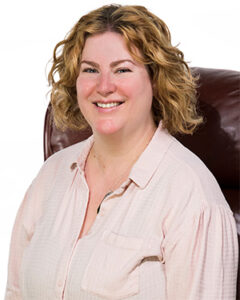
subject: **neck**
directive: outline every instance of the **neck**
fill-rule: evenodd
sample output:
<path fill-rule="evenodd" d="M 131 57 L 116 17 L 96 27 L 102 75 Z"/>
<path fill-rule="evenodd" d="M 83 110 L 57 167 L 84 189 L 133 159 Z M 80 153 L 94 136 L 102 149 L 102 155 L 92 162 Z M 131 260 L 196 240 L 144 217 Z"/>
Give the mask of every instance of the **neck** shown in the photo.
<path fill-rule="evenodd" d="M 147 127 L 140 128 L 127 133 L 123 131 L 115 134 L 104 136 L 94 133 L 94 143 L 91 152 L 92 157 L 96 160 L 103 171 L 105 173 L 111 172 L 117 168 L 123 169 L 127 167 L 127 166 L 131 167 L 135 162 L 146 147 L 150 141 L 156 129 L 155 124 L 151 124 Z"/>

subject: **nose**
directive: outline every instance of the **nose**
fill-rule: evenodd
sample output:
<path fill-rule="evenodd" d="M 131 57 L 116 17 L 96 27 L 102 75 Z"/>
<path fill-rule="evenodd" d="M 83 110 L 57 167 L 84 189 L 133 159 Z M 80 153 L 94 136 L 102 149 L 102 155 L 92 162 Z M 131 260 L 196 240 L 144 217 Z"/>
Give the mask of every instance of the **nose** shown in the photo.
<path fill-rule="evenodd" d="M 101 73 L 99 76 L 97 86 L 97 91 L 101 96 L 105 97 L 115 92 L 116 88 L 116 84 L 114 83 L 112 77 L 111 79 L 111 74 L 108 73 L 106 74 Z"/>

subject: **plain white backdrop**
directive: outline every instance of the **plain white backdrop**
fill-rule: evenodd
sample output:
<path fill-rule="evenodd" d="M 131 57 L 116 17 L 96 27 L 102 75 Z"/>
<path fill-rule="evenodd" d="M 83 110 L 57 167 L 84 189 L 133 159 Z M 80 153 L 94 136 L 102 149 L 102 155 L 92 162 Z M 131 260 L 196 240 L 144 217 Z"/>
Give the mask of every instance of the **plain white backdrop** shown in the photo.
<path fill-rule="evenodd" d="M 100 0 L 77 1 L 73 0 L 64 1 L 56 0 L 42 1 L 18 0 L 11 0 L 0 3 L 0 56 L 1 116 L 0 120 L 1 130 L 0 180 L 1 186 L 0 219 L 1 240 L 0 255 L 0 298 L 3 298 L 7 277 L 7 267 L 9 246 L 12 228 L 17 211 L 26 190 L 37 173 L 43 162 L 43 128 L 44 116 L 49 100 L 47 94 L 49 90 L 46 77 L 46 66 L 52 55 L 53 49 L 56 43 L 61 40 L 82 15 L 102 5 L 112 3 L 112 1 Z M 116 3 L 143 5 L 156 14 L 166 22 L 172 34 L 172 40 L 174 45 L 180 44 L 179 48 L 185 53 L 185 57 L 191 66 L 240 70 L 240 61 L 239 57 L 240 49 L 239 33 L 240 25 L 239 20 L 240 2 L 236 0 L 205 0 L 199 1 L 189 0 L 147 1 L 149 0 L 127 1 L 120 0 Z"/>

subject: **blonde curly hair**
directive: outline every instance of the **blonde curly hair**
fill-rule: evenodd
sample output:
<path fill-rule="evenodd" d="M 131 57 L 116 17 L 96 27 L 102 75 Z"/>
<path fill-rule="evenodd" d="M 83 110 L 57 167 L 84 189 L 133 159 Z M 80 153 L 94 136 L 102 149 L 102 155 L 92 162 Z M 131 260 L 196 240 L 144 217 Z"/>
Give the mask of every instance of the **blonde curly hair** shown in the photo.
<path fill-rule="evenodd" d="M 108 31 L 120 33 L 125 40 L 128 49 L 133 58 L 142 63 L 147 67 L 153 86 L 153 98 L 152 107 L 153 117 L 157 126 L 161 119 L 163 126 L 172 134 L 180 133 L 183 134 L 192 134 L 195 129 L 202 121 L 202 117 L 198 115 L 196 107 L 197 102 L 196 97 L 196 78 L 193 77 L 187 64 L 184 60 L 184 55 L 179 49 L 171 45 L 171 36 L 168 28 L 162 20 L 150 12 L 144 6 L 134 6 L 106 5 L 83 16 L 76 24 L 68 34 L 65 39 L 57 44 L 54 50 L 53 59 L 53 64 L 48 76 L 49 83 L 52 87 L 51 94 L 51 102 L 53 110 L 54 121 L 57 127 L 62 130 L 69 128 L 78 130 L 88 127 L 88 125 L 78 106 L 76 90 L 76 81 L 79 71 L 81 56 L 86 40 L 89 36 L 103 33 Z M 141 57 L 136 54 L 136 48 L 140 51 Z M 57 79 L 55 78 L 58 73 Z"/>

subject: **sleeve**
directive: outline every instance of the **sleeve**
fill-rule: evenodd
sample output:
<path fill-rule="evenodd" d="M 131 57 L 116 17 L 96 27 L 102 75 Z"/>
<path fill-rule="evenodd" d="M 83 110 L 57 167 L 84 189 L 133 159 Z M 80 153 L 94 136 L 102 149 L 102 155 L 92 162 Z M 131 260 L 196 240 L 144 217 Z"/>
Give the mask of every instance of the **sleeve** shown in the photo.
<path fill-rule="evenodd" d="M 165 262 L 166 284 L 166 291 L 168 300 L 182 299 L 187 300 L 232 300 L 236 299 L 236 288 L 238 261 L 238 246 L 236 224 L 231 210 L 222 205 L 212 205 L 214 206 L 205 208 L 178 226 L 173 239 L 168 239 L 163 248 Z"/>
<path fill-rule="evenodd" d="M 32 221 L 35 214 L 35 207 L 30 205 L 31 185 L 26 193 L 24 198 L 18 210 L 12 232 L 10 247 L 9 255 L 8 268 L 8 274 L 7 283 L 6 287 L 5 300 L 22 300 L 20 289 L 20 273 L 21 263 L 24 251 L 28 245 L 31 239 L 33 232 L 33 223 Z"/>

